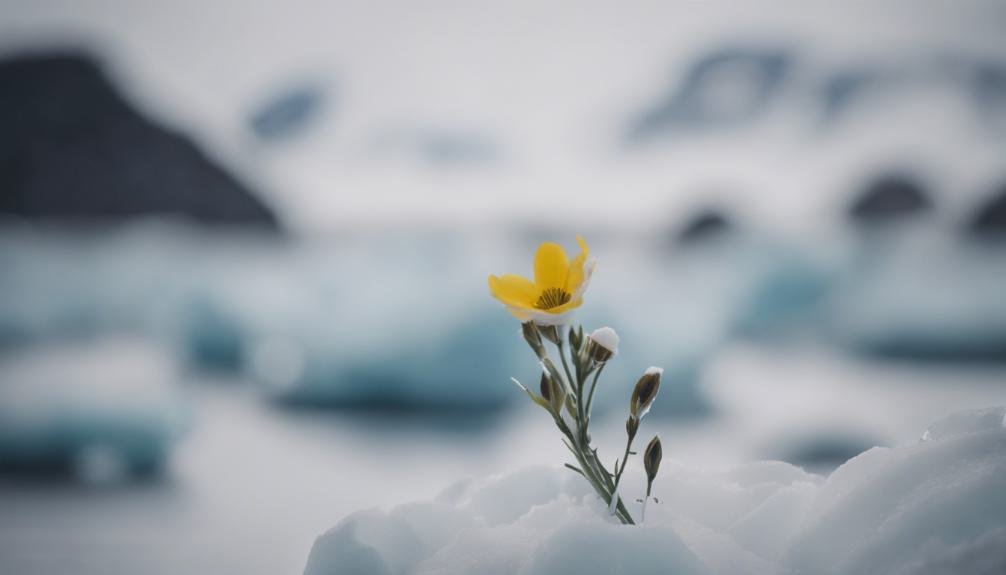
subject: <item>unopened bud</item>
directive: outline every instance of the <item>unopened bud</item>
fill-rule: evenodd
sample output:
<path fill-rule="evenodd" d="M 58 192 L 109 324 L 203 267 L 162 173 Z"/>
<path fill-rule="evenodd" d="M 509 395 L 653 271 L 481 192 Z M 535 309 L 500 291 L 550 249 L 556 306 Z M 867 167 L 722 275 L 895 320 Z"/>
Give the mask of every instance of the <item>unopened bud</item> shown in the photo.
<path fill-rule="evenodd" d="M 639 420 L 635 417 L 630 415 L 630 416 L 626 421 L 626 432 L 630 440 L 635 437 L 638 430 L 639 424 Z"/>
<path fill-rule="evenodd" d="M 551 397 L 550 379 L 546 373 L 542 373 L 540 381 L 540 390 L 541 396 L 545 398 L 549 402 Z"/>
<path fill-rule="evenodd" d="M 658 472 L 662 457 L 662 446 L 659 437 L 655 435 L 646 448 L 643 459 L 645 469 L 647 476 L 648 485 L 652 483 L 656 477 Z"/>
<path fill-rule="evenodd" d="M 566 399 L 566 392 L 562 385 L 551 377 L 546 373 L 542 373 L 540 384 L 540 391 L 542 396 L 551 406 L 554 412 L 559 413 Z"/>
<path fill-rule="evenodd" d="M 587 355 L 597 363 L 604 363 L 617 354 L 619 341 L 619 337 L 615 331 L 609 327 L 603 327 L 595 330 L 588 336 Z"/>
<path fill-rule="evenodd" d="M 568 336 L 567 338 L 570 344 L 572 350 L 579 351 L 582 344 L 582 326 L 579 331 L 571 326 L 568 331 Z"/>
<path fill-rule="evenodd" d="M 649 410 L 659 390 L 663 368 L 651 367 L 646 370 L 641 378 L 637 382 L 632 393 L 630 401 L 630 412 L 631 416 L 637 419 L 641 419 Z"/>
<path fill-rule="evenodd" d="M 546 353 L 539 331 L 533 322 L 524 322 L 522 325 L 522 333 L 524 338 L 539 358 L 545 357 Z"/>
<path fill-rule="evenodd" d="M 554 325 L 538 325 L 537 329 L 543 337 L 552 343 L 557 346 L 560 345 L 561 335 L 558 327 Z"/>

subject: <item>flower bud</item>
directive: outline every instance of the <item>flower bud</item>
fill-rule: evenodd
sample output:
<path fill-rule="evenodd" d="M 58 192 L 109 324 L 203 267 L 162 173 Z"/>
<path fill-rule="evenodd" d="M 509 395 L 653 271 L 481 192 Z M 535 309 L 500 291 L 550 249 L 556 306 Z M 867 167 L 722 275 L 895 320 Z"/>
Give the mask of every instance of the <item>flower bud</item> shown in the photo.
<path fill-rule="evenodd" d="M 649 410 L 659 390 L 661 377 L 664 369 L 656 367 L 651 367 L 646 370 L 641 378 L 637 382 L 632 393 L 630 401 L 630 412 L 631 416 L 637 419 L 641 419 Z"/>
<path fill-rule="evenodd" d="M 559 413 L 566 399 L 566 392 L 562 385 L 546 373 L 542 373 L 540 384 L 540 389 L 541 395 L 550 405 L 555 413 Z"/>
<path fill-rule="evenodd" d="M 657 475 L 662 457 L 662 446 L 659 437 L 656 434 L 646 447 L 643 458 L 645 470 L 647 475 L 648 485 L 652 483 Z"/>
<path fill-rule="evenodd" d="M 524 338 L 539 358 L 543 358 L 546 354 L 539 331 L 533 322 L 524 322 L 522 325 L 522 333 Z"/>
<path fill-rule="evenodd" d="M 631 415 L 626 421 L 626 432 L 631 441 L 632 438 L 634 438 L 638 430 L 639 424 L 639 419 Z"/>
<path fill-rule="evenodd" d="M 619 337 L 615 331 L 609 327 L 603 327 L 595 330 L 588 336 L 587 355 L 599 364 L 604 363 L 617 354 L 619 341 Z"/>
<path fill-rule="evenodd" d="M 582 344 L 582 326 L 579 331 L 575 328 L 571 326 L 568 331 L 568 335 L 567 338 L 570 344 L 572 350 L 577 351 L 579 350 Z"/>
<path fill-rule="evenodd" d="M 557 346 L 560 345 L 561 335 L 558 327 L 554 325 L 538 325 L 537 329 L 543 337 L 552 343 Z"/>
<path fill-rule="evenodd" d="M 548 401 L 552 400 L 551 399 L 551 388 L 548 375 L 544 373 L 542 373 L 540 381 L 540 395 Z"/>

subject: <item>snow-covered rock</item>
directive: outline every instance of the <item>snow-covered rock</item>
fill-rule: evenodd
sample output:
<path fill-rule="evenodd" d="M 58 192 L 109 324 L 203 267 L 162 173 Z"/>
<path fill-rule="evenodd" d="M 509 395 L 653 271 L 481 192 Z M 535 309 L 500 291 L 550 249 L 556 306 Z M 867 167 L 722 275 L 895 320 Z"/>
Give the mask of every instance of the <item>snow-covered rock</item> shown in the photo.
<path fill-rule="evenodd" d="M 457 483 L 432 501 L 409 504 L 389 510 L 367 510 L 350 515 L 316 541 L 306 564 L 305 575 L 387 574 L 740 573 L 943 573 L 1000 574 L 1006 566 L 1006 446 L 1005 407 L 957 413 L 932 425 L 918 443 L 895 448 L 875 448 L 855 457 L 825 479 L 781 462 L 759 462 L 719 471 L 695 470 L 673 462 L 665 466 L 653 489 L 660 502 L 650 502 L 644 524 L 630 527 L 619 525 L 580 478 L 563 469 L 527 468 L 508 475 Z M 640 483 L 631 470 L 624 481 Z M 628 505 L 638 519 L 639 505 Z"/>

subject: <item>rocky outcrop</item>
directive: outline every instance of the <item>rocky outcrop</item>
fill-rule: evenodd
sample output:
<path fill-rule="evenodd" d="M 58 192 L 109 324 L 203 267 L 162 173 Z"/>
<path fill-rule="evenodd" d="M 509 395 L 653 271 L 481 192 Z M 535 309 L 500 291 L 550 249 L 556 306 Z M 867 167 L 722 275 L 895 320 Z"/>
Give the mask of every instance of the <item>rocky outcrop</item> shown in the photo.
<path fill-rule="evenodd" d="M 158 125 L 141 115 L 124 99 L 96 62 L 84 55 L 72 52 L 22 55 L 0 61 L 0 175 L 0 213 L 32 219 L 115 220 L 151 215 L 183 216 L 200 223 L 251 225 L 268 229 L 278 229 L 277 217 L 246 186 L 207 156 L 190 138 Z"/>

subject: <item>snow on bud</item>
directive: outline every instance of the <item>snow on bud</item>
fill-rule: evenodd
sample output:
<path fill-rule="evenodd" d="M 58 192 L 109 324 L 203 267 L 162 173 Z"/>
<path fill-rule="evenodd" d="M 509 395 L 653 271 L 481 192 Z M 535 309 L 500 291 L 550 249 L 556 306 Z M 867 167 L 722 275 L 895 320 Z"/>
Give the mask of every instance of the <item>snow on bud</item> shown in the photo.
<path fill-rule="evenodd" d="M 588 341 L 587 354 L 597 363 L 604 363 L 617 354 L 618 350 L 619 338 L 615 330 L 609 327 L 602 327 L 593 331 L 588 337 Z"/>
<path fill-rule="evenodd" d="M 647 489 L 648 495 L 653 481 L 656 477 L 658 472 L 662 457 L 662 446 L 658 435 L 655 435 L 646 447 L 643 458 L 645 470 L 647 475 L 648 488 Z"/>
<path fill-rule="evenodd" d="M 631 418 L 640 419 L 648 412 L 659 390 L 663 369 L 658 367 L 651 367 L 646 370 L 641 378 L 637 382 L 632 393 L 630 401 L 630 410 Z"/>

